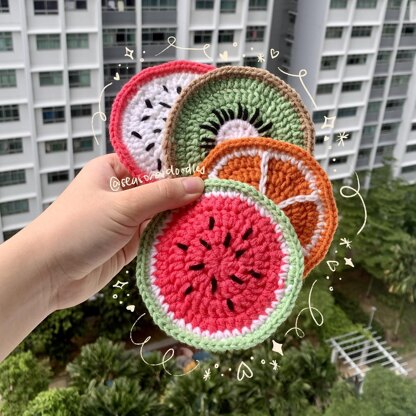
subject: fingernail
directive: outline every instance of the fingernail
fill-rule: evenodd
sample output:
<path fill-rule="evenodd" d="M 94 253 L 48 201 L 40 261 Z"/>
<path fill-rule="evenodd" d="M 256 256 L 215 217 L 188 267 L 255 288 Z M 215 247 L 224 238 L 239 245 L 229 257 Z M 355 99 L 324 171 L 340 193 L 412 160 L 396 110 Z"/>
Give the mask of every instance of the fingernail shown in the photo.
<path fill-rule="evenodd" d="M 182 178 L 182 183 L 185 190 L 185 192 L 190 193 L 188 194 L 202 193 L 202 192 L 204 188 L 204 183 L 202 179 L 197 177 L 184 177 L 186 178 Z"/>

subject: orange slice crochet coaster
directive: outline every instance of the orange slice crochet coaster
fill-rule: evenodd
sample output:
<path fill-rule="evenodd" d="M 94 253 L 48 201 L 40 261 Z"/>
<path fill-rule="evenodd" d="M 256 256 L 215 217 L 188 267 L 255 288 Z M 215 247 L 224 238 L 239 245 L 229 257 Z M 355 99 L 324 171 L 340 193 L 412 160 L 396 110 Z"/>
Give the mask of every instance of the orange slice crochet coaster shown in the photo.
<path fill-rule="evenodd" d="M 254 187 L 278 205 L 284 212 L 290 220 L 299 238 L 305 258 L 304 278 L 325 256 L 330 246 L 337 226 L 338 218 L 337 210 L 330 181 L 326 173 L 310 153 L 295 145 L 289 143 L 267 138 L 244 138 L 242 139 L 231 139 L 216 146 L 200 164 L 195 175 L 204 179 L 211 178 L 230 179 L 246 183 Z"/>

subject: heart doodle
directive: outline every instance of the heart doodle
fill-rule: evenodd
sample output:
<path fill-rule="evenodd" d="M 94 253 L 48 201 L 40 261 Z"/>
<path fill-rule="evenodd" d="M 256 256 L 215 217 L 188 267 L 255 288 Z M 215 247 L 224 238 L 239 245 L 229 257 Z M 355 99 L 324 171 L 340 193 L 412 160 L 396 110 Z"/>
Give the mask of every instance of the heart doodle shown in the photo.
<path fill-rule="evenodd" d="M 129 311 L 132 312 L 134 312 L 135 308 L 135 305 L 129 305 L 125 308 Z"/>
<path fill-rule="evenodd" d="M 120 76 L 118 72 L 117 72 L 115 76 L 114 75 L 114 80 L 119 81 L 120 80 Z"/>
<path fill-rule="evenodd" d="M 237 377 L 238 381 L 240 381 L 244 379 L 245 377 L 250 378 L 254 377 L 253 376 L 253 373 L 250 367 L 243 361 L 242 361 L 239 366 L 237 372 Z"/>
<path fill-rule="evenodd" d="M 329 268 L 332 272 L 335 272 L 336 271 L 336 267 L 340 264 L 339 263 L 338 261 L 331 260 L 326 262 Z"/>
<path fill-rule="evenodd" d="M 221 59 L 223 60 L 227 60 L 228 58 L 228 51 L 224 51 L 224 52 L 219 54 Z"/>
<path fill-rule="evenodd" d="M 274 48 L 271 48 L 270 51 L 271 58 L 274 59 L 278 57 L 280 52 L 275 50 Z"/>

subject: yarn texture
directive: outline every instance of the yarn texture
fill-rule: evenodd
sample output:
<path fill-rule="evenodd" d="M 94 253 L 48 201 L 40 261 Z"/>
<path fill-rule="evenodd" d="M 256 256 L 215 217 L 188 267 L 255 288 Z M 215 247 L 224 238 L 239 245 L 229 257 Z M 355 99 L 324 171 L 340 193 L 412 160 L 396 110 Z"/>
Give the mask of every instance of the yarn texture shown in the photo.
<path fill-rule="evenodd" d="M 302 284 L 303 266 L 303 256 L 301 247 L 295 231 L 288 218 L 278 206 L 251 186 L 237 181 L 218 179 L 206 179 L 204 194 L 196 201 L 185 207 L 159 214 L 147 226 L 141 239 L 137 264 L 137 283 L 145 304 L 157 325 L 169 335 L 194 347 L 215 351 L 220 351 L 249 348 L 263 341 L 275 332 L 279 325 L 284 322 L 292 310 Z"/>
<path fill-rule="evenodd" d="M 293 143 L 312 153 L 314 142 L 314 128 L 309 114 L 297 93 L 291 87 L 274 75 L 264 69 L 232 66 L 227 66 L 207 73 L 190 83 L 184 92 L 177 101 L 169 115 L 163 137 L 163 155 L 166 166 L 184 167 L 199 164 L 216 145 L 230 138 L 251 137 L 267 137 Z"/>
<path fill-rule="evenodd" d="M 109 131 L 112 144 L 120 159 L 132 176 L 140 176 L 146 182 L 145 176 L 154 173 L 161 173 L 164 169 L 161 144 L 162 140 L 162 135 L 169 112 L 183 89 L 192 81 L 205 72 L 213 70 L 213 66 L 187 61 L 175 61 L 144 69 L 125 84 L 113 103 Z"/>
<path fill-rule="evenodd" d="M 324 258 L 329 248 L 336 230 L 338 218 L 336 205 L 333 195 L 331 183 L 326 173 L 315 159 L 306 151 L 290 143 L 278 141 L 267 138 L 246 138 L 244 139 L 232 139 L 217 145 L 200 165 L 195 175 L 204 179 L 209 178 L 231 179 L 249 184 L 265 195 L 282 209 L 291 222 L 299 238 L 305 258 L 305 265 L 304 278 Z"/>

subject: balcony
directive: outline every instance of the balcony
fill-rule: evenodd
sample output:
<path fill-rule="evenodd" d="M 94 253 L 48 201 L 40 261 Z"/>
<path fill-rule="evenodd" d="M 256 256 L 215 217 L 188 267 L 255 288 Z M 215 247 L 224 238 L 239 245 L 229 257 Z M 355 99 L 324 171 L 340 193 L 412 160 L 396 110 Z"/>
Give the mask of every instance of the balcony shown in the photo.
<path fill-rule="evenodd" d="M 378 121 L 379 116 L 379 112 L 368 112 L 366 113 L 365 122 L 369 122 Z"/>
<path fill-rule="evenodd" d="M 177 15 L 176 10 L 142 10 L 142 24 L 153 25 L 157 27 L 165 25 L 172 25 L 176 24 L 177 19 Z"/>
<path fill-rule="evenodd" d="M 367 168 L 369 167 L 370 159 L 370 151 L 368 154 L 362 155 L 358 155 L 356 163 L 356 168 Z"/>
<path fill-rule="evenodd" d="M 363 135 L 361 139 L 360 146 L 361 147 L 372 147 L 374 142 L 374 135 Z"/>
<path fill-rule="evenodd" d="M 135 13 L 134 11 L 125 11 L 121 12 L 115 11 L 102 11 L 102 23 L 104 27 L 113 26 L 122 27 L 128 25 L 134 26 L 136 22 Z"/>
<path fill-rule="evenodd" d="M 403 110 L 403 107 L 400 107 L 389 110 L 387 108 L 384 114 L 384 120 L 399 119 L 401 118 Z"/>
<path fill-rule="evenodd" d="M 405 153 L 403 158 L 403 162 L 415 162 L 416 160 L 416 151 L 412 151 L 414 152 L 407 152 Z"/>
<path fill-rule="evenodd" d="M 405 61 L 396 61 L 394 68 L 394 72 L 400 72 L 407 71 L 411 72 L 413 68 L 413 60 L 407 60 Z M 415 43 L 416 45 L 416 40 Z"/>
<path fill-rule="evenodd" d="M 370 98 L 382 98 L 384 93 L 384 89 L 382 87 L 378 87 L 376 88 L 372 88 L 370 92 Z"/>
<path fill-rule="evenodd" d="M 389 62 L 381 61 L 383 62 L 377 62 L 375 68 L 375 73 L 378 74 L 388 73 L 389 69 Z"/>
<path fill-rule="evenodd" d="M 379 144 L 386 144 L 395 142 L 397 137 L 397 130 L 393 130 L 388 132 L 383 133 L 383 131 L 380 135 L 379 142 Z"/>
<path fill-rule="evenodd" d="M 394 37 L 392 36 L 388 36 L 390 37 L 381 37 L 380 43 L 380 47 L 382 48 L 386 48 L 393 47 L 394 43 Z"/>
<path fill-rule="evenodd" d="M 386 21 L 395 21 L 399 20 L 400 16 L 400 9 L 398 8 L 391 8 L 387 7 L 385 18 Z"/>
<path fill-rule="evenodd" d="M 416 44 L 416 36 L 402 36 L 400 39 L 399 47 L 414 47 Z"/>
<path fill-rule="evenodd" d="M 406 96 L 408 92 L 408 85 L 398 85 L 396 86 L 391 86 L 389 93 L 389 96 Z"/>

